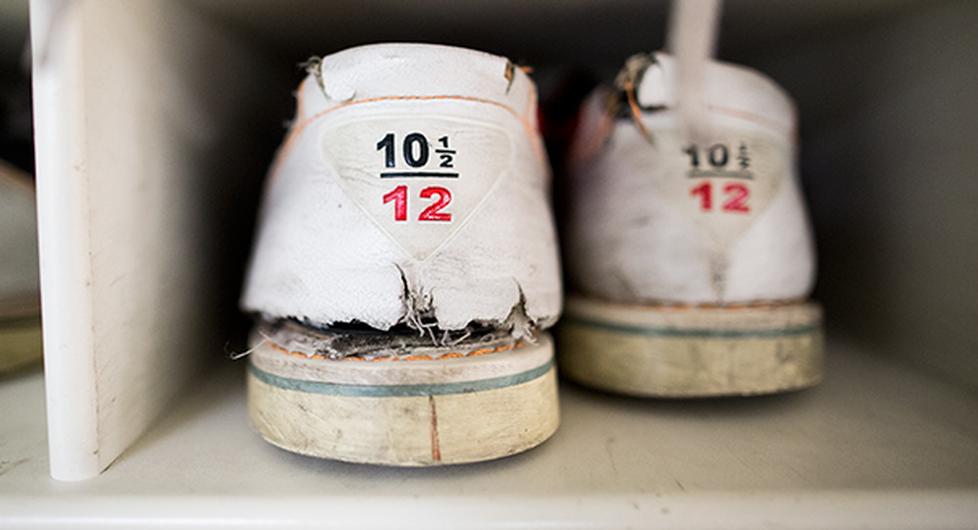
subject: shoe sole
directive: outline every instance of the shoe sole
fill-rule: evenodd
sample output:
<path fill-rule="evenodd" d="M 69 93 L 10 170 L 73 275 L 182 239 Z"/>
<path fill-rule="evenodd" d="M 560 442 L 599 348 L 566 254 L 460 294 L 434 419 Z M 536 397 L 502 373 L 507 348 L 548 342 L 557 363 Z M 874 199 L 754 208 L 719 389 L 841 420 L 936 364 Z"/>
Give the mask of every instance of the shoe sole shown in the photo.
<path fill-rule="evenodd" d="M 617 304 L 579 297 L 570 297 L 557 333 L 561 373 L 578 382 L 599 389 L 636 396 L 680 398 L 768 394 L 809 388 L 821 380 L 823 372 L 823 337 L 820 306 L 811 302 L 777 305 L 722 308 L 646 306 Z"/>
<path fill-rule="evenodd" d="M 258 341 L 251 353 L 247 378 L 249 413 L 252 422 L 264 439 L 276 446 L 295 453 L 350 462 L 403 466 L 430 466 L 476 462 L 500 458 L 525 451 L 546 441 L 555 431 L 560 422 L 552 341 L 548 334 L 541 333 L 534 344 L 524 342 L 507 351 L 492 351 L 473 343 L 441 360 L 385 360 L 372 361 L 336 360 L 293 353 L 267 339 Z"/>

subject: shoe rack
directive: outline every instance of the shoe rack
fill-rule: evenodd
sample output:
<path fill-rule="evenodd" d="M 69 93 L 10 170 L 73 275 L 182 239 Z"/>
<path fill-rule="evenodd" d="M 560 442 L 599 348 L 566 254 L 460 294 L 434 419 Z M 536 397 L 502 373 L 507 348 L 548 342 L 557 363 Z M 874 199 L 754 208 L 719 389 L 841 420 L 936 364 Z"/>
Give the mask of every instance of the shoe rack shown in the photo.
<path fill-rule="evenodd" d="M 30 0 L 45 355 L 45 368 L 0 379 L 0 527 L 196 527 L 479 528 L 516 527 L 583 528 L 969 528 L 978 522 L 978 183 L 976 80 L 978 6 L 970 2 L 822 1 L 795 5 L 768 0 L 732 0 L 724 4 L 719 57 L 758 68 L 780 82 L 799 104 L 802 174 L 818 237 L 820 273 L 816 295 L 827 313 L 827 375 L 821 386 L 800 393 L 751 399 L 664 401 L 614 397 L 562 382 L 561 426 L 554 438 L 529 453 L 477 465 L 422 469 L 361 466 L 295 456 L 265 444 L 247 423 L 243 363 L 229 361 L 247 325 L 234 306 L 263 175 L 290 115 L 298 61 L 368 41 L 416 40 L 478 47 L 535 65 L 540 84 L 553 83 L 561 68 L 586 66 L 609 78 L 630 53 L 661 47 L 668 4 L 634 0 L 353 2 L 230 0 Z M 2 28 L 25 34 L 27 19 L 0 9 Z"/>

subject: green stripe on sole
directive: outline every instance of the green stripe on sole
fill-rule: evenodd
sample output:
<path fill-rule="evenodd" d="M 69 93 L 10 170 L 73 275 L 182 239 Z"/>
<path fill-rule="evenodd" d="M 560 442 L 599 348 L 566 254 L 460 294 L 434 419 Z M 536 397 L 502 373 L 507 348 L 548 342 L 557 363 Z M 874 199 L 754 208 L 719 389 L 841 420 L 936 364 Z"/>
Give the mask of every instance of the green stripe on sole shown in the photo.
<path fill-rule="evenodd" d="M 807 335 L 820 331 L 820 323 L 772 329 L 743 330 L 723 329 L 660 327 L 618 323 L 592 319 L 573 315 L 565 315 L 561 321 L 566 324 L 589 326 L 611 331 L 630 334 L 659 337 L 696 338 L 776 338 Z"/>
<path fill-rule="evenodd" d="M 458 394 L 478 392 L 513 386 L 534 380 L 546 374 L 552 367 L 552 359 L 535 368 L 516 374 L 473 381 L 433 384 L 389 385 L 357 385 L 303 380 L 284 377 L 266 372 L 249 363 L 249 369 L 256 378 L 267 384 L 281 389 L 338 396 L 365 397 L 401 397 Z"/>

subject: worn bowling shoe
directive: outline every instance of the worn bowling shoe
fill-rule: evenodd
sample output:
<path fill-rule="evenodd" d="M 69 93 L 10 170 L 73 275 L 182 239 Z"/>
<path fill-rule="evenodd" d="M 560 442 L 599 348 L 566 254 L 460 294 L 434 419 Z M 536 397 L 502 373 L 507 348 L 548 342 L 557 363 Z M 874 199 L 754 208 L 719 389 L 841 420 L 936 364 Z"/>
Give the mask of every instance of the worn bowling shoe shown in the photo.
<path fill-rule="evenodd" d="M 684 97 L 675 59 L 659 53 L 630 58 L 613 89 L 599 89 L 585 102 L 570 158 L 570 217 L 565 238 L 568 276 L 573 289 L 561 330 L 561 366 L 567 376 L 591 386 L 627 394 L 674 397 L 762 394 L 802 388 L 817 384 L 822 374 L 821 309 L 807 300 L 815 277 L 813 239 L 797 176 L 796 112 L 791 99 L 778 85 L 754 70 L 710 60 L 702 71 L 702 112 L 697 123 L 684 122 L 676 103 Z"/>
<path fill-rule="evenodd" d="M 558 319 L 562 301 L 555 232 L 548 197 L 550 173 L 537 123 L 537 94 L 534 82 L 508 59 L 466 49 L 422 44 L 384 44 L 354 48 L 312 61 L 297 93 L 297 114 L 269 175 L 242 306 L 257 317 L 248 378 L 250 416 L 262 435 L 271 443 L 294 452 L 348 461 L 413 466 L 481 461 L 520 452 L 544 442 L 558 427 L 558 411 L 552 341 L 545 330 Z"/>

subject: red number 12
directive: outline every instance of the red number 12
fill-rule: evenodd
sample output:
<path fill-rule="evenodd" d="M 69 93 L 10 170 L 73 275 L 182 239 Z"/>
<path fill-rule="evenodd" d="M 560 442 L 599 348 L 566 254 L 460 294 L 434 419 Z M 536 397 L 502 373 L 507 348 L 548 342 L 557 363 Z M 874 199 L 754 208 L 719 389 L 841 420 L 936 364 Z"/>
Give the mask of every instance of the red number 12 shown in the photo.
<path fill-rule="evenodd" d="M 449 222 L 453 219 L 451 213 L 441 211 L 451 203 L 452 197 L 450 190 L 440 186 L 430 186 L 421 190 L 419 194 L 420 198 L 425 199 L 436 197 L 435 201 L 424 209 L 418 216 L 418 221 L 432 221 Z M 407 221 L 407 185 L 399 185 L 383 196 L 383 204 L 394 202 L 394 218 L 395 222 Z"/>
<path fill-rule="evenodd" d="M 726 212 L 743 213 L 749 213 L 750 209 L 747 203 L 749 196 L 749 189 L 745 184 L 739 183 L 730 183 L 723 186 L 723 191 L 725 195 L 726 199 L 722 206 L 722 211 Z M 691 195 L 698 198 L 701 210 L 710 212 L 713 208 L 713 188 L 711 182 L 705 182 L 689 190 Z"/>

